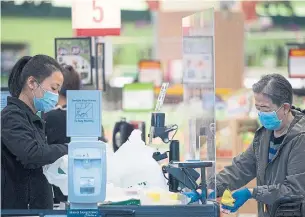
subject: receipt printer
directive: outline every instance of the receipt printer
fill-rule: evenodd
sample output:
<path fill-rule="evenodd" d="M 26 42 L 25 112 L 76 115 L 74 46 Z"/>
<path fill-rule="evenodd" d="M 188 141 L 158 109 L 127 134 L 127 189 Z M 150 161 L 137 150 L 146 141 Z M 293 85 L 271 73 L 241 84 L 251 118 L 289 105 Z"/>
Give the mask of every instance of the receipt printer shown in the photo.
<path fill-rule="evenodd" d="M 69 169 L 68 184 L 68 199 L 70 203 L 91 203 L 104 202 L 106 195 L 106 162 L 106 144 L 100 141 L 92 141 L 72 141 L 69 145 L 69 160 L 68 165 Z"/>

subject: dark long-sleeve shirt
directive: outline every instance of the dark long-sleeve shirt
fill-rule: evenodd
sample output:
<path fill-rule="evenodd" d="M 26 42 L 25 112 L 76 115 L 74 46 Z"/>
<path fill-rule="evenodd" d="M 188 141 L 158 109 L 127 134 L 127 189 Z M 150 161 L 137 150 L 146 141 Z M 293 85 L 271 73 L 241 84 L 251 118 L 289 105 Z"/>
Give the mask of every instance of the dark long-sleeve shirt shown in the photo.
<path fill-rule="evenodd" d="M 52 188 L 43 174 L 42 166 L 53 163 L 58 159 L 68 153 L 68 147 L 63 144 L 47 144 L 44 127 L 44 121 L 32 112 L 32 110 L 22 101 L 17 98 L 9 97 L 8 104 L 1 112 L 1 149 L 2 153 L 1 162 L 1 196 L 2 209 L 53 209 Z"/>

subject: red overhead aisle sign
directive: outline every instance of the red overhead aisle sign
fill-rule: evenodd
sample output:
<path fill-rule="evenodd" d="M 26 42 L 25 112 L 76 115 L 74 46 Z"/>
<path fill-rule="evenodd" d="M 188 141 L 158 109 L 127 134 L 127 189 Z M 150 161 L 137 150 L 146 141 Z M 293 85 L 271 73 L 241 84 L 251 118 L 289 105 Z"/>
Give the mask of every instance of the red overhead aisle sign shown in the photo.
<path fill-rule="evenodd" d="M 103 0 L 73 0 L 72 5 L 72 27 L 75 32 L 76 36 L 97 36 L 116 35 L 120 35 L 121 23 L 121 12 L 119 4 L 115 1 Z"/>

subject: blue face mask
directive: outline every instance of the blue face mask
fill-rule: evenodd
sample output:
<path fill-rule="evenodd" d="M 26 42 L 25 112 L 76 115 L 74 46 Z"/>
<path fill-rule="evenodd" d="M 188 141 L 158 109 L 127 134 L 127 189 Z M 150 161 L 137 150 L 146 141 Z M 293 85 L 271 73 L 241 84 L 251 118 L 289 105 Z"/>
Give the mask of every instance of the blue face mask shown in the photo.
<path fill-rule="evenodd" d="M 53 93 L 49 91 L 46 91 L 42 88 L 41 88 L 44 92 L 44 94 L 42 98 L 36 98 L 34 94 L 34 96 L 33 103 L 34 101 L 34 106 L 37 111 L 47 112 L 55 108 L 55 107 L 58 102 L 58 98 L 59 98 L 58 94 Z"/>
<path fill-rule="evenodd" d="M 258 116 L 261 123 L 266 129 L 271 130 L 276 130 L 280 128 L 282 122 L 283 121 L 278 118 L 277 113 L 278 109 L 277 111 L 269 112 L 263 112 L 259 111 Z"/>

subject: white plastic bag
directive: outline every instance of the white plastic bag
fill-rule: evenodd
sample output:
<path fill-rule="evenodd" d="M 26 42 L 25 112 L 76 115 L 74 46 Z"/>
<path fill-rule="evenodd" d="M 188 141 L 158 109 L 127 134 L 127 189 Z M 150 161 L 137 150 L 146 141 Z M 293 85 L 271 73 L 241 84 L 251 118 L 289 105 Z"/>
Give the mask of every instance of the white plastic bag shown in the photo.
<path fill-rule="evenodd" d="M 43 167 L 43 172 L 50 184 L 54 185 L 60 188 L 62 192 L 64 195 L 68 195 L 68 155 L 66 155 L 60 158 L 52 164 Z"/>
<path fill-rule="evenodd" d="M 113 183 L 116 187 L 125 188 L 156 188 L 167 189 L 166 181 L 162 172 L 162 169 L 158 163 L 152 157 L 155 150 L 150 147 L 145 145 L 141 138 L 141 130 L 134 130 L 131 134 L 128 140 L 122 145 L 118 151 L 114 153 L 110 161 L 108 161 L 108 182 Z"/>

